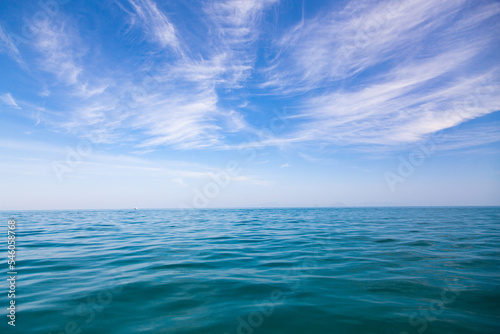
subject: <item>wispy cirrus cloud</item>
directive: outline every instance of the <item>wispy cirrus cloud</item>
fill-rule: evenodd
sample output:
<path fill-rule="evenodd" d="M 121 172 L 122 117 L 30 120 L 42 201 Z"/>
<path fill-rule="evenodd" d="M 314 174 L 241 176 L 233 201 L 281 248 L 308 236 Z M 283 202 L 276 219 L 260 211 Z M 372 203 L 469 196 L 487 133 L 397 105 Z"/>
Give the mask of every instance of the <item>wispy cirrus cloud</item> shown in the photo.
<path fill-rule="evenodd" d="M 178 52 L 182 50 L 178 39 L 174 25 L 170 21 L 164 13 L 160 10 L 155 2 L 151 0 L 128 0 L 129 4 L 133 7 L 133 11 L 129 12 L 132 18 L 132 25 L 138 24 L 146 33 L 149 38 L 157 43 L 162 47 L 168 47 Z"/>
<path fill-rule="evenodd" d="M 343 10 L 326 11 L 308 20 L 301 22 L 286 33 L 277 41 L 275 51 L 277 56 L 269 69 L 269 81 L 264 83 L 265 87 L 280 87 L 286 92 L 310 90 L 340 80 L 348 78 L 374 65 L 389 61 L 399 62 L 411 57 L 420 51 L 428 52 L 430 46 L 435 54 L 441 48 L 438 43 L 429 43 L 429 37 L 434 34 L 438 38 L 450 40 L 440 32 L 445 31 L 449 34 L 455 33 L 455 38 L 472 26 L 498 13 L 498 4 L 490 4 L 476 10 L 472 18 L 463 19 L 453 25 L 455 29 L 447 27 L 464 5 L 465 1 L 443 1 L 438 5 L 425 0 L 413 1 L 353 1 L 348 3 Z"/>
<path fill-rule="evenodd" d="M 17 109 L 20 109 L 19 105 L 17 103 L 10 93 L 5 93 L 7 94 L 0 95 L 0 101 L 1 101 L 6 105 L 11 106 Z"/>
<path fill-rule="evenodd" d="M 91 71 L 86 61 L 89 47 L 68 15 L 59 14 L 53 21 L 44 21 L 36 31 L 33 47 L 40 56 L 37 68 L 56 77 L 59 83 L 68 86 L 64 89 L 59 85 L 50 98 L 58 98 L 58 109 L 63 109 L 64 113 L 55 111 L 55 116 L 45 117 L 52 126 L 62 128 L 76 134 L 85 134 L 89 129 L 97 127 L 107 132 L 106 143 L 125 141 L 141 149 L 162 146 L 184 149 L 222 145 L 225 133 L 244 131 L 248 125 L 241 114 L 233 108 L 224 108 L 219 105 L 219 89 L 240 88 L 254 67 L 256 48 L 255 44 L 259 33 L 259 24 L 262 13 L 275 0 L 243 1 L 226 1 L 214 4 L 206 2 L 204 9 L 207 38 L 205 51 L 198 53 L 199 46 L 181 42 L 181 34 L 155 1 L 149 0 L 131 0 L 126 3 L 116 2 L 129 16 L 131 25 L 142 29 L 150 42 L 175 51 L 172 57 L 160 57 L 151 53 L 143 63 L 148 64 L 148 59 L 155 62 L 154 79 L 158 88 L 145 90 L 140 83 L 147 74 L 141 67 L 134 73 L 119 73 L 120 81 Z M 138 91 L 142 93 L 133 97 L 132 102 L 126 97 Z"/>
<path fill-rule="evenodd" d="M 142 65 L 134 71 L 118 66 L 105 74 L 93 72 L 86 59 L 90 47 L 70 18 L 62 14 L 53 22 L 42 22 L 32 46 L 40 55 L 38 68 L 58 78 L 58 90 L 49 98 L 58 99 L 59 117 L 47 117 L 52 124 L 78 134 L 94 126 L 107 130 L 109 142 L 124 142 L 144 150 L 165 146 L 180 149 L 208 147 L 228 149 L 271 146 L 282 147 L 307 142 L 317 142 L 327 145 L 393 145 L 421 140 L 432 133 L 487 114 L 500 108 L 497 102 L 499 64 L 490 62 L 481 63 L 481 56 L 493 51 L 499 26 L 494 19 L 500 12 L 500 5 L 494 1 L 469 5 L 463 0 L 456 1 L 446 0 L 434 5 L 426 1 L 350 1 L 343 8 L 331 7 L 290 27 L 276 39 L 261 36 L 272 29 L 265 23 L 266 14 L 280 1 L 272 0 L 202 2 L 195 10 L 200 19 L 196 30 L 201 35 L 193 42 L 189 26 L 181 25 L 154 0 L 130 0 L 117 3 L 127 15 L 132 26 L 140 28 L 152 48 L 148 52 L 136 51 Z M 293 98 L 289 127 L 281 133 L 262 137 L 257 143 L 241 143 L 243 135 L 258 134 L 262 122 L 251 122 L 253 113 L 266 112 L 244 105 L 257 83 L 262 88 L 257 94 L 288 102 Z M 141 83 L 152 66 L 155 88 L 145 90 Z M 457 107 L 467 96 L 478 97 L 477 103 L 458 112 Z M 480 95 L 472 93 L 478 86 L 485 87 Z M 138 91 L 131 104 L 127 102 L 128 96 Z M 174 52 L 158 52 L 158 45 Z M 128 33 L 120 32 L 122 37 L 130 42 Z M 262 46 L 270 57 L 260 55 Z M 467 6 L 467 16 L 462 13 Z"/>
<path fill-rule="evenodd" d="M 144 139 L 136 145 L 139 147 L 151 147 L 162 145 L 185 149 L 221 145 L 224 138 L 224 133 L 245 129 L 247 125 L 242 116 L 234 109 L 224 109 L 217 103 L 221 100 L 217 90 L 239 88 L 253 70 L 256 57 L 256 48 L 254 44 L 257 40 L 259 31 L 258 24 L 264 9 L 275 1 L 268 0 L 250 1 L 233 1 L 212 3 L 207 2 L 203 10 L 206 16 L 202 23 L 207 25 L 207 43 L 210 47 L 182 43 L 182 51 L 179 57 L 164 63 L 160 60 L 156 66 L 155 77 L 163 89 L 150 93 L 139 102 L 137 107 L 141 113 L 133 113 L 128 119 L 129 126 L 140 130 Z M 161 37 L 160 32 L 169 32 L 164 40 L 171 46 L 179 49 L 181 44 L 177 36 L 177 29 L 164 13 L 160 11 L 154 1 L 130 1 L 134 9 L 130 16 L 140 18 L 143 29 L 156 37 Z M 195 49 L 204 50 L 196 53 Z"/>
<path fill-rule="evenodd" d="M 407 86 L 403 81 L 395 81 L 390 84 L 381 84 L 370 88 L 348 93 L 337 93 L 317 98 L 310 99 L 307 107 L 309 120 L 302 124 L 302 129 L 298 133 L 308 140 L 315 140 L 345 144 L 369 144 L 392 145 L 417 141 L 423 139 L 428 135 L 441 130 L 455 126 L 465 121 L 479 117 L 500 109 L 500 103 L 496 97 L 500 92 L 500 82 L 491 81 L 497 71 L 470 77 L 460 82 L 451 82 L 428 94 L 418 90 L 425 90 L 425 84 L 432 84 L 426 80 L 414 86 Z M 475 88 L 484 85 L 482 95 L 475 95 Z M 318 112 L 312 116 L 311 111 Z M 468 105 L 472 101 L 472 105 Z"/>
<path fill-rule="evenodd" d="M 458 150 L 470 147 L 475 147 L 500 141 L 500 122 L 497 121 L 485 124 L 481 124 L 469 129 L 451 129 L 444 137 L 436 148 L 437 151 Z M 478 135 L 479 132 L 482 135 Z M 496 150 L 495 153 L 499 153 Z"/>
<path fill-rule="evenodd" d="M 262 32 L 262 18 L 265 12 L 273 5 L 278 3 L 278 0 L 225 0 L 217 2 L 208 2 L 204 9 L 210 23 L 215 29 L 215 36 L 219 36 L 219 43 L 234 51 L 248 51 L 257 40 Z"/>
<path fill-rule="evenodd" d="M 247 80 L 254 69 L 257 56 L 257 48 L 255 44 L 262 33 L 262 19 L 265 12 L 273 5 L 278 3 L 278 0 L 227 0 L 216 2 L 208 2 L 204 9 L 208 19 L 209 28 L 214 32 L 210 36 L 215 46 L 215 51 L 219 56 L 223 55 L 225 71 L 225 82 L 232 86 L 239 87 L 246 80 Z"/>
<path fill-rule="evenodd" d="M 44 70 L 51 73 L 64 83 L 71 85 L 78 83 L 79 76 L 82 72 L 82 66 L 78 64 L 77 59 L 85 51 L 75 46 L 78 35 L 75 33 L 68 33 L 69 27 L 63 23 L 55 25 L 49 21 L 44 21 L 37 30 L 37 34 L 35 42 L 35 46 L 38 52 L 42 55 L 39 66 Z"/>
<path fill-rule="evenodd" d="M 197 92 L 180 94 L 177 96 L 165 96 L 149 97 L 147 103 L 141 104 L 141 112 L 134 117 L 133 126 L 141 128 L 147 137 L 137 147 L 161 146 L 170 146 L 183 149 L 206 147 L 213 146 L 220 137 L 218 133 L 219 127 L 215 124 L 211 118 L 217 111 L 216 103 L 217 99 L 213 92 L 208 91 L 206 92 Z"/>
<path fill-rule="evenodd" d="M 261 87 L 272 90 L 270 94 L 293 95 L 302 94 L 303 98 L 295 117 L 302 117 L 304 121 L 284 139 L 343 144 L 374 144 L 389 145 L 417 141 L 429 134 L 500 109 L 498 76 L 500 64 L 481 64 L 481 57 L 492 50 L 500 26 L 492 18 L 500 14 L 500 4 L 493 2 L 482 3 L 469 10 L 469 15 L 460 15 L 465 6 L 465 1 L 443 1 L 437 4 L 426 1 L 349 2 L 343 10 L 323 13 L 294 27 L 277 41 L 277 56 L 265 71 L 267 79 Z M 459 109 L 459 105 L 468 99 L 474 99 L 474 106 Z M 489 33 L 478 35 L 475 31 L 489 24 Z M 476 93 L 478 87 L 483 88 L 481 94 Z"/>
<path fill-rule="evenodd" d="M 24 67 L 26 66 L 17 47 L 4 29 L 0 23 L 0 53 L 5 53 L 11 57 L 13 59 L 19 64 Z"/>

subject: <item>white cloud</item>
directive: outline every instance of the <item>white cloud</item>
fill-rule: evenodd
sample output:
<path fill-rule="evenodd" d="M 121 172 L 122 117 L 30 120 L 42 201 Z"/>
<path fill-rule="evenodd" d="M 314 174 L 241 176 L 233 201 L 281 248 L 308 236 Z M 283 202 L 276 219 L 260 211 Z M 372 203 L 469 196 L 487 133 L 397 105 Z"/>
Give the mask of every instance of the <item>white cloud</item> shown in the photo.
<path fill-rule="evenodd" d="M 180 45 L 177 37 L 175 28 L 163 12 L 159 10 L 155 2 L 150 0 L 129 0 L 129 2 L 132 6 L 134 10 L 134 15 L 138 18 L 141 25 L 148 35 L 152 39 L 158 43 L 163 47 L 169 47 L 177 51 L 180 51 Z"/>
<path fill-rule="evenodd" d="M 262 17 L 264 10 L 269 6 L 278 2 L 278 0 L 225 0 L 210 4 L 205 9 L 212 21 L 217 27 L 227 44 L 233 44 L 253 42 L 258 37 L 259 33 L 258 25 Z"/>
<path fill-rule="evenodd" d="M 134 10 L 130 12 L 121 6 L 134 19 L 133 24 L 139 23 L 147 33 L 163 46 L 169 46 L 179 51 L 178 56 L 166 63 L 159 61 L 154 71 L 155 78 L 162 89 L 147 92 L 125 116 L 127 122 L 117 121 L 115 128 L 127 127 L 138 131 L 140 139 L 137 147 L 150 147 L 165 145 L 183 149 L 206 147 L 223 144 L 224 132 L 246 131 L 248 126 L 240 112 L 233 109 L 226 110 L 218 105 L 219 99 L 218 88 L 231 89 L 240 87 L 242 83 L 249 75 L 254 66 L 255 48 L 253 44 L 258 36 L 258 23 L 264 9 L 275 0 L 246 1 L 226 1 L 214 3 L 206 2 L 204 10 L 207 19 L 199 23 L 206 24 L 210 48 L 205 49 L 199 45 L 182 44 L 178 39 L 182 36 L 164 13 L 160 10 L 155 2 L 148 0 L 129 0 Z M 88 107 L 81 114 L 81 118 L 98 122 L 108 118 L 100 111 Z M 108 105 L 108 103 L 95 104 L 97 108 Z M 128 91 L 123 86 L 122 91 Z"/>
<path fill-rule="evenodd" d="M 4 104 L 15 107 L 15 108 L 20 109 L 20 108 L 16 102 L 15 100 L 10 93 L 5 93 L 7 94 L 0 95 L 0 99 Z"/>
<path fill-rule="evenodd" d="M 284 91 L 301 91 L 328 85 L 333 81 L 348 78 L 378 63 L 394 58 L 407 57 L 409 53 L 421 47 L 421 42 L 439 28 L 443 28 L 451 17 L 459 11 L 464 0 L 454 1 L 442 1 L 437 5 L 426 0 L 410 1 L 399 1 L 367 2 L 352 1 L 341 11 L 327 11 L 293 28 L 278 41 L 277 58 L 269 73 L 269 81 L 263 85 L 285 88 Z M 491 10 L 498 12 L 498 6 L 492 6 Z"/>
<path fill-rule="evenodd" d="M 294 132 L 277 141 L 293 140 L 343 144 L 374 144 L 391 145 L 420 140 L 429 134 L 500 109 L 498 98 L 500 83 L 498 79 L 499 63 L 481 62 L 482 56 L 496 39 L 495 29 L 479 35 L 474 32 L 489 18 L 500 13 L 500 3 L 480 4 L 470 10 L 468 15 L 458 15 L 465 5 L 465 1 L 442 1 L 438 4 L 422 1 L 351 2 L 340 12 L 330 11 L 300 23 L 278 40 L 277 57 L 266 71 L 267 81 L 261 85 L 276 95 L 305 94 L 296 117 L 302 120 Z M 458 110 L 460 105 L 474 100 L 474 105 Z M 381 66 L 384 71 L 376 70 L 375 65 Z M 274 142 L 260 142 L 263 146 Z M 369 69 L 373 72 L 363 75 Z"/>
<path fill-rule="evenodd" d="M 18 49 L 14 43 L 8 35 L 2 26 L 0 24 L 0 53 L 6 53 L 13 59 L 18 63 L 24 67 L 25 65 L 23 60 Z"/>
<path fill-rule="evenodd" d="M 463 122 L 500 109 L 500 101 L 496 98 L 500 91 L 500 82 L 494 79 L 496 70 L 474 76 L 466 77 L 442 83 L 439 88 L 428 89 L 435 84 L 431 73 L 440 75 L 439 67 L 446 68 L 442 63 L 438 60 L 415 66 L 403 76 L 400 71 L 395 71 L 385 81 L 358 91 L 348 92 L 338 92 L 310 99 L 304 105 L 305 115 L 309 120 L 302 124 L 301 134 L 309 139 L 331 141 L 339 143 L 392 144 L 416 141 L 431 133 L 454 126 Z M 452 64 L 454 57 L 450 56 L 446 64 Z"/>
<path fill-rule="evenodd" d="M 341 11 L 327 10 L 292 27 L 274 42 L 275 57 L 264 71 L 263 94 L 281 98 L 294 96 L 293 107 L 286 130 L 272 136 L 262 136 L 246 115 L 256 110 L 246 104 L 253 92 L 238 93 L 239 88 L 248 88 L 257 65 L 258 40 L 269 27 L 263 26 L 264 15 L 278 0 L 229 0 L 203 3 L 199 25 L 206 30 L 204 46 L 189 44 L 188 32 L 178 29 L 153 0 L 130 0 L 129 9 L 118 3 L 151 40 L 177 52 L 164 57 L 154 52 L 147 54 L 142 66 L 132 73 L 117 69 L 113 78 L 90 71 L 84 60 L 88 49 L 69 19 L 59 18 L 56 23 L 45 22 L 38 29 L 35 46 L 41 55 L 40 68 L 51 73 L 68 86 L 64 92 L 49 85 L 50 99 L 65 97 L 59 101 L 65 113 L 55 111 L 50 123 L 80 134 L 97 127 L 107 132 L 106 143 L 122 142 L 147 151 L 157 146 L 168 146 L 179 149 L 210 147 L 222 149 L 275 146 L 280 148 L 305 142 L 352 144 L 378 144 L 391 145 L 416 141 L 434 132 L 499 109 L 497 72 L 500 66 L 477 62 L 496 36 L 493 32 L 477 35 L 475 29 L 500 11 L 500 4 L 490 3 L 473 6 L 468 15 L 459 15 L 466 2 L 446 0 L 434 5 L 426 1 L 352 1 Z M 145 89 L 141 83 L 151 65 L 157 88 Z M 259 136 L 258 143 L 231 142 L 228 137 L 242 139 L 241 133 Z M 465 100 L 478 97 L 478 102 L 457 114 L 457 106 Z M 479 87 L 486 87 L 481 94 L 470 93 Z M 3 95 L 3 103 L 17 103 Z M 129 97 L 140 91 L 130 104 Z"/>
<path fill-rule="evenodd" d="M 46 71 L 51 73 L 64 83 L 71 85 L 77 84 L 83 69 L 76 60 L 82 52 L 81 48 L 78 52 L 75 44 L 78 37 L 76 33 L 68 33 L 69 27 L 63 23 L 59 25 L 54 25 L 49 21 L 43 21 L 37 31 L 36 49 L 43 55 L 40 61 L 40 67 Z"/>
<path fill-rule="evenodd" d="M 215 45 L 216 52 L 224 57 L 225 76 L 224 81 L 232 87 L 239 87 L 244 80 L 248 79 L 255 66 L 256 56 L 256 48 L 255 43 L 259 37 L 262 31 L 261 21 L 264 13 L 271 5 L 278 3 L 278 0 L 226 0 L 217 2 L 208 2 L 204 10 L 208 17 L 208 22 L 210 29 L 214 31 L 210 36 Z"/>
<path fill-rule="evenodd" d="M 134 119 L 134 126 L 144 129 L 144 133 L 150 138 L 143 141 L 138 147 L 142 147 L 164 145 L 168 145 L 183 149 L 205 147 L 214 145 L 217 141 L 219 137 L 217 133 L 218 127 L 213 124 L 211 117 L 217 110 L 216 104 L 217 100 L 216 96 L 211 92 L 197 92 L 190 94 L 185 92 L 176 96 L 167 96 L 149 97 L 147 102 L 140 105 L 141 112 L 136 115 Z"/>
<path fill-rule="evenodd" d="M 435 149 L 439 151 L 461 149 L 469 147 L 474 147 L 497 142 L 500 142 L 500 122 L 496 121 L 488 124 L 482 124 L 466 129 L 461 128 L 459 129 L 450 129 L 449 132 L 445 133 L 439 141 Z"/>

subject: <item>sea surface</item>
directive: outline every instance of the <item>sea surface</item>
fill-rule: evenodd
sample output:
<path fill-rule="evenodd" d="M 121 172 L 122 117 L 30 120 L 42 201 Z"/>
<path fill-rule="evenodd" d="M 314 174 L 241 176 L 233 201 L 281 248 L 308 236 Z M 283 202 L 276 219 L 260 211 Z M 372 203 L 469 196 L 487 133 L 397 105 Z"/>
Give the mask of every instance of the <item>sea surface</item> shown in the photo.
<path fill-rule="evenodd" d="M 454 333 L 500 333 L 500 207 L 420 207 L 416 208 L 336 208 L 177 210 L 38 211 L 1 212 L 3 249 L 0 333 L 91 333 L 108 334 L 147 333 L 253 334 L 380 333 L 389 334 Z M 8 218 L 16 218 L 16 327 L 8 326 L 7 223 Z"/>

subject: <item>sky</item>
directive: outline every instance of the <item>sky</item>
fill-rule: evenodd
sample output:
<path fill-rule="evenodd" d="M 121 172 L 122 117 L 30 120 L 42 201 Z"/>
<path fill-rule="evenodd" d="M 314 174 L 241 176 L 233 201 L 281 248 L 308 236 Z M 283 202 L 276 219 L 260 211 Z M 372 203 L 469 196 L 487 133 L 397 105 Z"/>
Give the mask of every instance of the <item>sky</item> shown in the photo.
<path fill-rule="evenodd" d="M 170 1 L 138 0 L 73 1 L 69 0 L 13 1 L 0 0 L 0 168 L 1 181 L 0 210 L 71 209 L 273 207 L 500 205 L 500 19 L 500 1 L 430 0 L 347 1 L 237 0 Z"/>

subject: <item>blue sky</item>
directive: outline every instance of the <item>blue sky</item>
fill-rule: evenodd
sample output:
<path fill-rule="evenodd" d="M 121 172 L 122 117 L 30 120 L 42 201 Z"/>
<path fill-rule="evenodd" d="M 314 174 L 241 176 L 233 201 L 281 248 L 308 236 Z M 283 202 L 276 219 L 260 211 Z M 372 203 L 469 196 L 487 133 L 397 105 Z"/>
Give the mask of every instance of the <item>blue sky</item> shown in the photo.
<path fill-rule="evenodd" d="M 500 205 L 500 2 L 491 0 L 479 1 L 450 0 L 348 1 L 225 0 L 187 1 L 120 0 L 96 1 L 43 0 L 14 2 L 1 0 L 0 23 L 0 171 L 2 178 L 1 209 L 182 208 L 269 206 Z"/>

